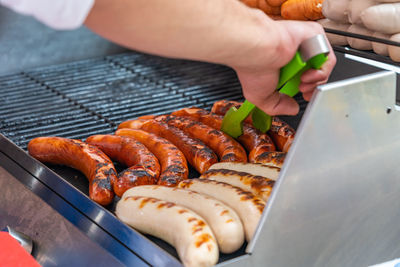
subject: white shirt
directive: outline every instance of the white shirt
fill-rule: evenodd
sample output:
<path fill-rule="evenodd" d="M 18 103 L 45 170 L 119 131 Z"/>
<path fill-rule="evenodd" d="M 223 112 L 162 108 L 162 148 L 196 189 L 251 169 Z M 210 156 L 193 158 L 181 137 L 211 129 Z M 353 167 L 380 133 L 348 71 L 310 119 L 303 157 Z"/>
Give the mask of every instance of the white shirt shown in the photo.
<path fill-rule="evenodd" d="M 93 5 L 95 0 L 0 0 L 0 4 L 10 8 L 16 12 L 27 15 L 31 15 L 44 24 L 55 29 L 64 30 L 74 29 L 79 27 L 83 24 Z"/>

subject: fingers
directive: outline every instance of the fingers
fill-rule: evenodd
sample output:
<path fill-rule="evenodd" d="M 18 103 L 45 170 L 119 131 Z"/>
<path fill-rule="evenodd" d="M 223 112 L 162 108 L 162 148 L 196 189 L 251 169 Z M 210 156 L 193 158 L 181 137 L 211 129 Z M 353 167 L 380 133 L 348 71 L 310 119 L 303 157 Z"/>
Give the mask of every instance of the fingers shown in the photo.
<path fill-rule="evenodd" d="M 251 102 L 266 113 L 271 116 L 278 115 L 296 115 L 299 111 L 299 106 L 296 101 L 292 98 L 286 95 L 280 93 L 276 91 L 263 101 L 260 101 L 260 99 L 252 99 L 246 98 Z"/>
<path fill-rule="evenodd" d="M 301 77 L 301 82 L 302 82 L 299 87 L 299 91 L 303 93 L 303 96 L 305 100 L 309 101 L 316 87 L 327 82 L 332 71 L 336 63 L 336 58 L 335 54 L 331 51 L 332 52 L 328 55 L 328 59 L 325 63 L 320 70 L 315 70 L 311 69 L 303 73 Z"/>

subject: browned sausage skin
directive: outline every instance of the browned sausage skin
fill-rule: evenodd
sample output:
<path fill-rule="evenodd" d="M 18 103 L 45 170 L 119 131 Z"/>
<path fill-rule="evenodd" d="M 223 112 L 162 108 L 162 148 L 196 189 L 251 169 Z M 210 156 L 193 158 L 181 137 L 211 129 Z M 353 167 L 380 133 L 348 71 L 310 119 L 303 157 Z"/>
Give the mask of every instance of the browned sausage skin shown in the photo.
<path fill-rule="evenodd" d="M 124 192 L 133 186 L 144 185 L 152 185 L 157 183 L 160 172 L 160 166 L 157 158 L 141 143 L 131 138 L 112 135 L 95 135 L 87 138 L 86 142 L 97 147 L 113 160 L 117 161 L 129 167 L 129 168 L 120 173 L 117 180 L 113 187 L 115 194 L 121 197 Z"/>
<path fill-rule="evenodd" d="M 286 156 L 286 152 L 274 151 L 269 151 L 271 152 L 266 152 L 261 154 L 257 157 L 255 158 L 254 163 L 261 163 L 261 164 L 270 166 L 282 168 Z"/>
<path fill-rule="evenodd" d="M 181 150 L 190 164 L 200 173 L 204 172 L 212 165 L 218 161 L 216 154 L 212 150 L 199 140 L 191 138 L 191 137 L 182 131 L 175 127 L 169 125 L 161 121 L 157 121 L 153 119 L 149 120 L 139 120 L 139 122 L 134 122 L 135 125 L 139 125 L 139 129 L 155 134 L 168 140 Z"/>
<path fill-rule="evenodd" d="M 89 195 L 92 200 L 102 205 L 106 205 L 112 202 L 114 195 L 112 187 L 117 178 L 116 171 L 112 162 L 105 154 L 96 147 L 82 142 L 81 141 L 58 137 L 39 137 L 31 140 L 28 145 L 28 150 L 31 155 L 42 162 L 69 166 L 80 171 L 86 176 L 89 181 Z"/>
<path fill-rule="evenodd" d="M 140 142 L 146 146 L 158 159 L 161 166 L 161 175 L 160 173 L 158 184 L 172 187 L 177 185 L 181 180 L 187 179 L 188 175 L 188 169 L 187 162 L 184 155 L 177 147 L 167 140 L 158 136 L 157 135 L 140 130 L 132 129 L 118 129 L 115 134 L 119 136 L 124 136 L 132 138 Z"/>
<path fill-rule="evenodd" d="M 289 149 L 294 138 L 295 133 L 294 129 L 287 124 L 287 123 L 276 117 L 273 117 L 271 128 L 268 132 L 277 147 L 279 151 L 287 152 Z M 224 115 L 230 109 L 228 108 L 234 107 L 238 108 L 242 103 L 234 101 L 222 100 L 214 103 L 212 108 L 212 112 L 217 114 Z M 250 117 L 246 119 L 246 122 L 252 122 Z"/>
<path fill-rule="evenodd" d="M 275 147 L 270 137 L 266 134 L 262 133 L 256 129 L 245 124 L 244 123 L 243 128 L 244 133 L 237 139 L 249 152 L 249 157 L 248 155 L 249 162 L 254 162 L 255 158 L 263 153 L 275 150 Z M 186 108 L 174 112 L 171 114 L 178 116 L 187 117 L 201 122 L 215 129 L 220 129 L 222 124 L 223 116 L 209 113 L 205 110 L 197 108 Z"/>
<path fill-rule="evenodd" d="M 198 139 L 203 142 L 208 146 L 218 155 L 221 162 L 247 162 L 247 156 L 246 152 L 242 146 L 231 137 L 224 133 L 198 121 L 185 117 L 181 117 L 170 115 L 166 115 L 162 116 L 158 116 L 154 119 L 166 122 L 167 124 L 172 126 L 178 128 L 188 134 L 192 137 Z"/>

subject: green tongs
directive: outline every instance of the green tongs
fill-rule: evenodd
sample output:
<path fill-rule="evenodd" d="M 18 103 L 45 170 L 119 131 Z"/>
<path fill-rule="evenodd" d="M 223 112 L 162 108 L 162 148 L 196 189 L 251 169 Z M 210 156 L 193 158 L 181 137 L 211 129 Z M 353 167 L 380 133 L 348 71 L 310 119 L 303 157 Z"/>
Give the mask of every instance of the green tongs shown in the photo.
<path fill-rule="evenodd" d="M 298 51 L 290 62 L 281 69 L 278 85 L 277 87 L 280 93 L 293 97 L 299 92 L 300 78 L 304 71 L 312 68 L 315 69 L 320 69 L 327 59 L 327 56 L 330 50 L 324 35 L 320 34 L 313 37 L 302 42 Z M 224 117 L 222 124 L 221 130 L 226 133 L 235 138 L 239 137 L 243 132 L 242 122 L 251 114 L 254 127 L 265 133 L 270 129 L 272 122 L 272 117 L 262 111 L 253 104 L 246 100 L 237 110 L 235 107 L 230 108 Z"/>

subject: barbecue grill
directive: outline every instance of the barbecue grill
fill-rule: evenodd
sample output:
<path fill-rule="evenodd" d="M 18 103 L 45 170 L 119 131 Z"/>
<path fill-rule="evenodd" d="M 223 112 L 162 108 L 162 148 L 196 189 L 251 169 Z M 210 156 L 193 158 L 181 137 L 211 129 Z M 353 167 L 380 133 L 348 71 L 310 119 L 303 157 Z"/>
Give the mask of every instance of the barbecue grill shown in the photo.
<path fill-rule="evenodd" d="M 25 190 L 25 195 L 33 194 L 53 211 L 62 215 L 66 225 L 76 230 L 76 240 L 82 240 L 80 250 L 70 250 L 79 255 L 81 262 L 90 261 L 99 262 L 86 250 L 107 252 L 103 262 L 136 266 L 181 266 L 175 250 L 163 241 L 137 232 L 117 219 L 113 213 L 115 202 L 107 207 L 101 207 L 88 198 L 88 183 L 85 177 L 77 171 L 64 167 L 41 164 L 26 153 L 27 144 L 32 138 L 51 135 L 84 140 L 90 135 L 113 133 L 122 121 L 149 114 L 165 114 L 181 108 L 193 106 L 209 109 L 216 100 L 227 99 L 241 101 L 243 97 L 235 72 L 225 66 L 196 62 L 162 58 L 134 52 L 38 68 L 0 77 L 0 167 L 6 178 L 0 177 L 5 191 L 15 194 Z M 371 236 L 353 237 L 358 248 L 345 247 L 356 256 L 362 250 L 371 255 L 352 258 L 339 249 L 341 242 L 348 239 L 341 235 L 332 238 L 334 244 L 327 251 L 320 248 L 327 243 L 321 240 L 332 225 L 325 222 L 333 218 L 320 218 L 317 213 L 306 209 L 306 203 L 313 209 L 312 201 L 320 201 L 321 206 L 329 205 L 333 199 L 344 197 L 357 203 L 362 198 L 356 188 L 365 190 L 360 180 L 352 181 L 347 191 L 343 179 L 336 179 L 342 194 L 355 193 L 356 197 L 341 195 L 325 182 L 317 188 L 331 197 L 312 199 L 313 193 L 303 196 L 297 191 L 294 182 L 301 178 L 305 186 L 312 186 L 317 176 L 300 170 L 299 163 L 310 164 L 313 160 L 319 164 L 318 176 L 331 177 L 329 166 L 322 154 L 335 155 L 345 145 L 349 154 L 345 158 L 352 161 L 353 166 L 338 159 L 337 163 L 355 176 L 362 164 L 355 158 L 355 146 L 362 144 L 331 144 L 325 139 L 326 131 L 312 130 L 315 125 L 336 133 L 340 129 L 363 130 L 352 117 L 365 120 L 369 118 L 370 109 L 385 102 L 385 114 L 392 114 L 391 118 L 377 124 L 382 130 L 394 133 L 386 141 L 394 142 L 396 135 L 395 74 L 391 73 L 370 74 L 383 70 L 370 64 L 388 62 L 391 68 L 396 68 L 397 64 L 374 54 L 337 46 L 338 64 L 327 86 L 322 88 L 305 112 L 307 105 L 300 97 L 296 97 L 302 110 L 296 117 L 284 117 L 295 129 L 300 124 L 297 136 L 265 212 L 254 241 L 232 254 L 220 256 L 220 264 L 228 266 L 259 265 L 264 263 L 274 265 L 306 265 L 310 263 L 336 265 L 345 263 L 360 264 L 371 264 L 390 259 L 400 255 L 400 249 L 389 236 L 389 230 L 373 240 L 383 247 L 373 254 L 370 246 L 359 246 L 363 242 L 370 241 Z M 389 215 L 398 205 L 394 204 L 391 209 L 387 208 L 389 203 L 376 202 L 377 198 L 371 197 L 369 204 L 379 203 L 380 214 L 394 221 L 386 224 L 392 235 L 399 238 L 400 230 L 394 226 L 399 213 Z M 347 115 L 351 118 L 350 123 L 341 125 L 332 108 L 339 103 L 326 101 L 328 91 L 350 107 Z M 59 260 L 57 251 L 41 249 L 40 243 L 35 255 L 42 265 L 51 266 L 50 255 Z M 0 227 L 11 218 L 10 214 L 18 214 L 18 203 L 9 203 L 4 194 L 0 198 L 10 204 L 0 209 L 4 216 L 0 221 Z M 300 222 L 296 230 L 310 234 L 312 223 L 319 220 L 322 225 L 310 239 L 300 242 L 301 234 L 293 234 L 293 223 Z M 397 173 L 394 168 L 389 172 L 381 167 L 363 182 L 370 182 L 383 175 Z M 313 142 L 306 138 L 306 133 L 321 138 L 323 146 L 312 146 L 307 150 L 304 142 Z M 282 220 L 293 220 L 282 225 L 292 234 L 292 239 L 278 231 L 275 237 L 273 231 Z M 368 157 L 375 159 L 373 152 L 377 145 L 391 145 L 384 142 L 366 144 L 363 153 L 373 153 Z M 371 92 L 378 100 L 372 104 L 355 93 Z M 391 193 L 398 187 L 394 180 L 382 178 L 381 182 L 373 185 L 384 187 L 394 183 Z M 399 200 L 400 193 L 388 197 L 381 191 L 382 200 Z M 369 141 L 371 137 L 379 137 L 379 133 L 364 132 L 369 138 L 360 138 L 360 142 Z M 396 159 L 395 150 L 397 143 L 384 151 Z M 382 230 L 377 220 L 369 220 L 373 230 Z M 298 202 L 298 211 L 287 209 L 294 201 Z M 332 214 L 349 214 L 351 205 L 347 208 Z M 261 255 L 259 246 L 265 247 L 270 252 Z M 34 240 L 36 230 L 26 229 Z M 309 160 L 301 160 L 300 153 L 306 153 Z M 385 90 L 378 91 L 377 85 L 385 85 Z M 29 190 L 13 185 L 22 183 Z M 276 247 L 267 240 L 271 240 L 282 246 Z M 332 146 L 339 148 L 333 151 L 325 151 Z M 341 142 L 331 134 L 332 142 Z M 358 222 L 363 230 L 367 229 L 365 224 Z M 349 87 L 355 87 L 353 94 L 348 91 Z M 191 178 L 198 174 L 191 169 Z M 368 218 L 369 211 L 360 214 Z M 321 253 L 320 257 L 308 253 Z M 290 198 L 291 192 L 298 199 Z M 317 242 L 314 246 L 310 247 L 310 242 Z M 353 227 L 354 233 L 361 234 Z M 370 121 L 377 123 L 378 118 Z M 296 176 L 296 171 L 303 175 Z"/>

